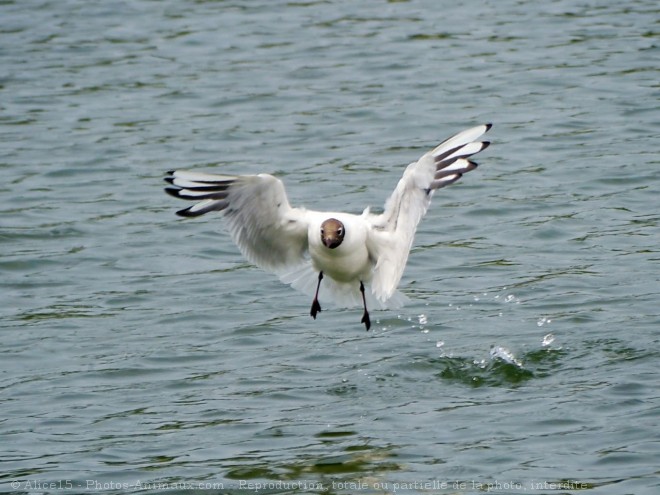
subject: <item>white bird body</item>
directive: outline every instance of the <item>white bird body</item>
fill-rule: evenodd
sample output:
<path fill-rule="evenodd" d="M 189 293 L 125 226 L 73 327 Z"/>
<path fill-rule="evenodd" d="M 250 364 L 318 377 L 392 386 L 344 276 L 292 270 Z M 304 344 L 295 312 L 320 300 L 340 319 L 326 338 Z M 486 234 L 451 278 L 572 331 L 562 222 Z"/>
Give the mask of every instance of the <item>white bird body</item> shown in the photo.
<path fill-rule="evenodd" d="M 224 211 L 232 238 L 247 259 L 267 270 L 275 272 L 282 280 L 307 293 L 317 286 L 311 314 L 315 318 L 320 308 L 318 299 L 328 297 L 340 305 L 348 306 L 362 301 L 365 311 L 363 321 L 369 330 L 370 325 L 366 301 L 381 308 L 400 307 L 406 298 L 396 290 L 402 276 L 418 223 L 426 212 L 435 191 L 458 180 L 462 175 L 478 166 L 467 158 L 486 148 L 490 142 L 474 141 L 491 128 L 489 124 L 468 129 L 448 139 L 407 167 L 381 214 L 371 214 L 368 208 L 360 215 L 340 212 L 324 212 L 291 207 L 282 182 L 271 175 L 228 176 L 186 171 L 174 171 L 165 179 L 175 187 L 165 188 L 168 193 L 179 198 L 202 201 L 177 213 L 182 216 L 198 216 L 214 210 Z M 371 287 L 365 291 L 364 284 Z"/>
<path fill-rule="evenodd" d="M 367 239 L 370 227 L 363 217 L 344 213 L 323 213 L 311 211 L 307 213 L 310 217 L 308 232 L 309 251 L 313 267 L 316 272 L 322 272 L 329 277 L 341 283 L 359 280 L 366 282 L 371 281 L 373 265 L 367 245 Z M 321 225 L 328 217 L 338 219 L 345 227 L 346 232 L 341 244 L 334 249 L 328 249 L 323 243 L 320 235 Z"/>

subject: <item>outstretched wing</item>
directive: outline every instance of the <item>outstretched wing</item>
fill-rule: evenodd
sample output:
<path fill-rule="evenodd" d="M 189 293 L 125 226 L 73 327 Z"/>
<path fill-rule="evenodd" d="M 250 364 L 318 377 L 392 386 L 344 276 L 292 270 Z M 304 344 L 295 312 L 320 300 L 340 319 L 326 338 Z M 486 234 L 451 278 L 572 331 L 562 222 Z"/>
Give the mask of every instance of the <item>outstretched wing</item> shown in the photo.
<path fill-rule="evenodd" d="M 226 176 L 187 171 L 173 171 L 164 179 L 172 185 L 164 190 L 169 194 L 182 199 L 200 201 L 194 205 L 177 212 L 179 216 L 190 217 L 199 216 L 211 211 L 223 211 L 228 221 L 231 237 L 248 260 L 265 269 L 280 273 L 303 262 L 308 248 L 307 234 L 308 226 L 306 210 L 291 207 L 288 201 L 283 183 L 272 175 L 264 174 L 245 176 Z"/>
<path fill-rule="evenodd" d="M 385 301 L 393 295 L 403 273 L 418 223 L 426 212 L 435 191 L 459 180 L 463 174 L 476 168 L 477 164 L 469 160 L 471 156 L 485 149 L 490 143 L 476 140 L 491 128 L 491 124 L 485 124 L 465 130 L 449 138 L 408 166 L 392 194 L 386 202 L 384 212 L 379 215 L 371 215 L 370 220 L 373 227 L 370 235 L 369 248 L 376 262 L 372 284 L 372 291 L 378 299 Z"/>

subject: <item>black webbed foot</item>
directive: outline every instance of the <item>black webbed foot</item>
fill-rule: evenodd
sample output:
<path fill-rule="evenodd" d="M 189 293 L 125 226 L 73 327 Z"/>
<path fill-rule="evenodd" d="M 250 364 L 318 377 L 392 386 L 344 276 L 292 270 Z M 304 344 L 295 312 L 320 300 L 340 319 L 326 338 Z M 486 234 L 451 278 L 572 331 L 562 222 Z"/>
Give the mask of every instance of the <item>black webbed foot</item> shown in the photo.
<path fill-rule="evenodd" d="M 364 285 L 363 284 L 361 280 L 360 283 L 360 291 L 362 296 L 364 311 L 363 316 L 360 323 L 364 323 L 366 327 L 366 330 L 369 331 L 371 324 L 369 315 L 366 304 L 365 291 Z"/>
<path fill-rule="evenodd" d="M 317 313 L 321 312 L 321 307 L 319 301 L 315 298 L 313 301 L 311 308 L 310 315 L 315 319 L 316 319 Z"/>
<path fill-rule="evenodd" d="M 361 320 L 361 323 L 364 323 L 366 327 L 366 331 L 370 331 L 369 330 L 371 326 L 370 317 L 368 311 L 367 312 L 365 308 L 365 311 Z"/>
<path fill-rule="evenodd" d="M 318 300 L 318 296 L 321 282 L 323 278 L 323 271 L 319 272 L 319 273 L 317 286 L 314 299 L 312 303 L 310 314 L 315 320 L 317 315 L 320 311 L 321 313 L 321 308 L 320 304 Z"/>

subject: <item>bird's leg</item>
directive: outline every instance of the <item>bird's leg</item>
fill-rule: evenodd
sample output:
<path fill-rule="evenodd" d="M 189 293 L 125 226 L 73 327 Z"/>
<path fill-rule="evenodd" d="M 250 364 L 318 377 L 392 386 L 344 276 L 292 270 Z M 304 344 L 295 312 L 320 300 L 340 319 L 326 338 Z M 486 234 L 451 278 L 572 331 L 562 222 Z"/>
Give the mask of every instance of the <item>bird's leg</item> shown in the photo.
<path fill-rule="evenodd" d="M 323 272 L 321 271 L 320 270 L 318 278 L 318 282 L 314 299 L 312 303 L 311 312 L 310 310 L 310 315 L 315 319 L 318 312 L 321 312 L 321 307 L 318 300 L 318 296 L 321 282 L 323 278 Z"/>
<path fill-rule="evenodd" d="M 360 285 L 360 291 L 362 296 L 364 309 L 364 313 L 362 318 L 361 323 L 364 323 L 366 327 L 366 330 L 369 331 L 371 324 L 369 314 L 366 306 L 365 289 L 363 284 L 361 280 Z"/>

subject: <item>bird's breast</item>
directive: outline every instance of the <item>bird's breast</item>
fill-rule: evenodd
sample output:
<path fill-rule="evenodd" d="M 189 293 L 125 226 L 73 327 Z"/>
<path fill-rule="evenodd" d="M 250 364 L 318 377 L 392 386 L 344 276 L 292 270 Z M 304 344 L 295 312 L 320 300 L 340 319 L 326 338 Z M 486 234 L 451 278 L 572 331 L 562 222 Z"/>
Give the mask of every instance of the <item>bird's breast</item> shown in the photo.
<path fill-rule="evenodd" d="M 353 246 L 347 243 L 343 243 L 338 247 L 331 249 L 320 243 L 318 245 L 310 246 L 310 253 L 315 270 L 319 271 L 323 271 L 324 275 L 341 282 L 362 281 L 368 281 L 371 277 L 372 266 L 366 246 L 364 244 Z"/>

